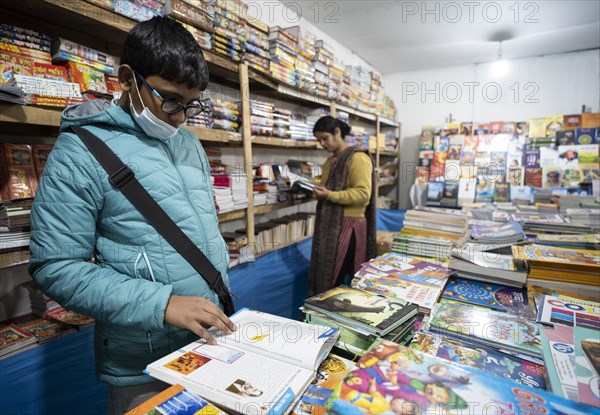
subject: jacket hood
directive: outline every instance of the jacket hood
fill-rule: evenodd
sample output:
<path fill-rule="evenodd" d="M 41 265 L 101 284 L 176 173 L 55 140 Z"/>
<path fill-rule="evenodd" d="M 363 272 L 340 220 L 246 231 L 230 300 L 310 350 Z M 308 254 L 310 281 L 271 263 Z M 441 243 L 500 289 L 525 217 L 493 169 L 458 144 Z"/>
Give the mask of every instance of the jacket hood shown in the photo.
<path fill-rule="evenodd" d="M 129 112 L 117 105 L 117 100 L 112 101 L 100 99 L 95 99 L 76 105 L 68 107 L 63 111 L 61 118 L 61 132 L 63 132 L 72 126 L 82 126 L 92 124 L 106 124 L 118 127 L 122 129 L 134 130 L 143 133 L 143 131 L 137 124 Z"/>

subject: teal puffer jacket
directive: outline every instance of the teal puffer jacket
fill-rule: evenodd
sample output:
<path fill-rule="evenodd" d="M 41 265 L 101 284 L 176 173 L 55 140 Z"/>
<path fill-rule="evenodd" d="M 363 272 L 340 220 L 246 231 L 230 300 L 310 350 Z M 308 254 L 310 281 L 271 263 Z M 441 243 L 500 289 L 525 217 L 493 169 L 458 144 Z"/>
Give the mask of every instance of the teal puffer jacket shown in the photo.
<path fill-rule="evenodd" d="M 222 274 L 227 285 L 228 250 L 219 232 L 207 157 L 197 138 L 184 129 L 173 138 L 164 140 L 148 137 L 124 108 L 101 101 L 92 101 L 65 110 L 62 117 L 61 132 L 46 164 L 32 208 L 31 257 L 29 272 L 45 293 L 66 308 L 94 317 L 96 321 L 95 332 L 96 370 L 100 379 L 114 385 L 122 386 L 146 383 L 154 380 L 142 373 L 147 364 L 198 338 L 193 333 L 164 323 L 164 312 L 170 295 L 204 296 L 218 304 L 218 298 L 201 277 L 151 226 L 120 192 L 110 184 L 106 173 L 76 135 L 66 130 L 70 125 L 83 126 L 100 138 L 134 171 L 139 181 L 174 221 L 206 255 Z"/>

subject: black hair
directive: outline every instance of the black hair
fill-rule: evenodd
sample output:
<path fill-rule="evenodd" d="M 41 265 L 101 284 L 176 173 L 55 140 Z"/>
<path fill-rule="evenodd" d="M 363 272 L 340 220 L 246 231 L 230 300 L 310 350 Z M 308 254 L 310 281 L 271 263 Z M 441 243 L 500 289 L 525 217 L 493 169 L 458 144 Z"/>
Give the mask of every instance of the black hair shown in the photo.
<path fill-rule="evenodd" d="M 189 88 L 198 88 L 203 91 L 208 86 L 208 67 L 203 55 L 201 48 L 190 32 L 185 29 L 180 23 L 168 18 L 156 16 L 149 20 L 136 24 L 127 35 L 120 63 L 129 65 L 144 77 L 152 75 L 157 75 L 169 81 L 184 84 Z"/>
<path fill-rule="evenodd" d="M 326 132 L 335 135 L 335 129 L 339 128 L 341 135 L 342 139 L 351 132 L 351 127 L 345 122 L 335 118 L 331 116 L 324 116 L 319 119 L 315 124 L 313 128 L 313 135 L 319 132 Z"/>

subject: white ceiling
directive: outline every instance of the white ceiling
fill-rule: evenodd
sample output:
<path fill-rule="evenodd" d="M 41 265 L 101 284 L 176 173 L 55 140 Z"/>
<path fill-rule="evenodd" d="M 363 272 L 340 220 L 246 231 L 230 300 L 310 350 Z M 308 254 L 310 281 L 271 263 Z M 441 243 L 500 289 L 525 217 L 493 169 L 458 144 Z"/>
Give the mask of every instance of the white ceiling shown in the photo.
<path fill-rule="evenodd" d="M 301 7 L 303 17 L 367 62 L 383 74 L 494 61 L 498 54 L 499 39 L 503 41 L 503 56 L 508 59 L 521 58 L 596 48 L 600 48 L 600 0 L 472 1 L 404 1 L 374 0 L 370 1 L 348 0 L 309 0 L 301 1 L 281 0 L 294 11 Z"/>

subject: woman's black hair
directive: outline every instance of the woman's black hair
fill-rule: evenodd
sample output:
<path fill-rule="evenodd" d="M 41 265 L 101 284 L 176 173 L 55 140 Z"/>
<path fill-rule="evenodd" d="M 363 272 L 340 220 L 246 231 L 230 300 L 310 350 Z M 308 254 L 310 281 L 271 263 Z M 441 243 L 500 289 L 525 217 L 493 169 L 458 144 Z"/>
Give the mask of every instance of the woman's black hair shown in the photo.
<path fill-rule="evenodd" d="M 208 86 L 208 68 L 201 49 L 199 45 L 190 32 L 185 29 L 181 24 L 171 19 L 157 16 L 147 21 L 136 24 L 127 35 L 120 63 L 127 64 L 143 76 L 155 75 L 174 82 L 184 84 L 189 88 L 198 88 L 203 91 Z"/>
<path fill-rule="evenodd" d="M 326 132 L 335 135 L 335 129 L 339 128 L 341 135 L 342 139 L 351 132 L 351 127 L 345 122 L 335 118 L 331 116 L 324 116 L 319 119 L 315 124 L 313 128 L 313 135 L 319 132 Z"/>

